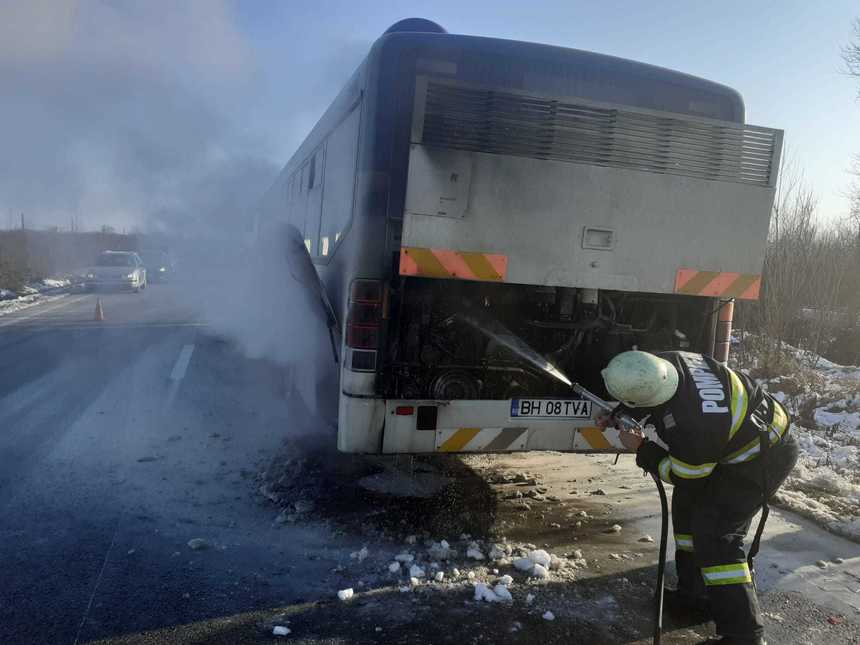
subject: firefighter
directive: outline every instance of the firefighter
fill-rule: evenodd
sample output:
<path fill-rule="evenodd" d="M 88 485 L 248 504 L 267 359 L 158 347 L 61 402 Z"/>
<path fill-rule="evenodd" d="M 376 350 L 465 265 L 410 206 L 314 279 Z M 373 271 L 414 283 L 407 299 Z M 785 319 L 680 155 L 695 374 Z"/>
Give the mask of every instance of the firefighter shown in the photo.
<path fill-rule="evenodd" d="M 785 409 L 745 374 L 735 371 L 707 356 L 685 352 L 652 353 L 629 350 L 614 357 L 602 372 L 606 388 L 626 412 L 652 425 L 667 449 L 632 432 L 621 430 L 621 440 L 627 448 L 636 452 L 636 464 L 674 486 L 672 519 L 676 548 L 678 588 L 667 592 L 667 604 L 707 610 L 715 622 L 718 639 L 705 642 L 729 645 L 764 645 L 763 627 L 751 572 L 743 548 L 743 540 L 758 509 L 778 489 L 796 463 L 798 448 L 789 430 L 790 420 Z M 599 420 L 603 428 L 612 422 L 609 418 Z"/>

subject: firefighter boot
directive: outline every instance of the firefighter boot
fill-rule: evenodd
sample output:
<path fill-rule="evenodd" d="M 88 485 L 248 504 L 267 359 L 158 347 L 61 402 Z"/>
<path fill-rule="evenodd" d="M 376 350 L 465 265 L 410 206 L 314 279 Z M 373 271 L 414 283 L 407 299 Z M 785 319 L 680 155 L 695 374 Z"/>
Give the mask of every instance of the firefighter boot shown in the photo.
<path fill-rule="evenodd" d="M 664 591 L 664 604 L 667 610 L 676 615 L 683 615 L 691 618 L 700 619 L 702 623 L 711 619 L 711 613 L 709 601 L 707 595 L 697 595 L 684 589 L 676 589 L 666 588 Z"/>

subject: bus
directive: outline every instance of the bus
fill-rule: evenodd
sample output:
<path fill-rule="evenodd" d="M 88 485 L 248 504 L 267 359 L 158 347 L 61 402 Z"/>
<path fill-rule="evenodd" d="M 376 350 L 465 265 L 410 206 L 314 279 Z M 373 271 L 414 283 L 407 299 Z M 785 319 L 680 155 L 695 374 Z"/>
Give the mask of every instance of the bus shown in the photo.
<path fill-rule="evenodd" d="M 621 452 L 617 434 L 595 428 L 596 409 L 473 324 L 475 316 L 501 324 L 572 379 L 606 397 L 599 372 L 615 354 L 628 349 L 696 351 L 727 359 L 734 300 L 757 298 L 782 144 L 781 131 L 746 124 L 743 99 L 734 89 L 682 73 L 601 54 L 525 42 L 452 34 L 427 19 L 407 19 L 392 26 L 380 37 L 261 200 L 256 235 L 269 236 L 274 227 L 288 225 L 315 268 L 334 332 L 331 368 L 338 391 L 338 449 L 344 452 L 380 454 L 549 450 L 580 452 Z"/>

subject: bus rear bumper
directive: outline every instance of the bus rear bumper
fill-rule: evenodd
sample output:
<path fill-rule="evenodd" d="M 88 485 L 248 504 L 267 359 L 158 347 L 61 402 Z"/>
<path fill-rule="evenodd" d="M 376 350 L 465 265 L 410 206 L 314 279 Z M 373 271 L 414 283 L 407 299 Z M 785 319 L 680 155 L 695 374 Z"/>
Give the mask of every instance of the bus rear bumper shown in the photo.
<path fill-rule="evenodd" d="M 447 401 L 356 398 L 345 394 L 341 396 L 338 441 L 339 451 L 384 454 L 477 453 L 499 453 L 541 450 L 584 453 L 589 452 L 615 453 L 628 451 L 621 443 L 616 430 L 598 430 L 593 418 L 536 419 L 511 417 L 511 401 L 503 400 L 465 400 Z"/>

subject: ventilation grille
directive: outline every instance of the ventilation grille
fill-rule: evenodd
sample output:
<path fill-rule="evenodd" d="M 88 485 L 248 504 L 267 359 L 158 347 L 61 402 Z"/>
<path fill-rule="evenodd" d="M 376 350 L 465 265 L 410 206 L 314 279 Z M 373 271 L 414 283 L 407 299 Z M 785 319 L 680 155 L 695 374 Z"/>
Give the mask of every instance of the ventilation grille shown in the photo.
<path fill-rule="evenodd" d="M 421 142 L 427 145 L 479 152 L 545 159 L 766 186 L 772 185 L 775 148 L 780 145 L 780 131 L 752 126 L 707 122 L 673 116 L 664 116 L 586 105 L 500 91 L 470 88 L 444 83 L 428 82 Z"/>

